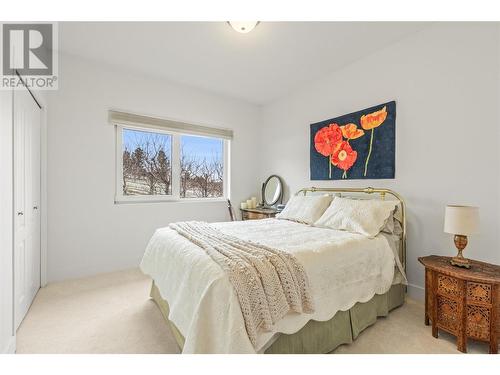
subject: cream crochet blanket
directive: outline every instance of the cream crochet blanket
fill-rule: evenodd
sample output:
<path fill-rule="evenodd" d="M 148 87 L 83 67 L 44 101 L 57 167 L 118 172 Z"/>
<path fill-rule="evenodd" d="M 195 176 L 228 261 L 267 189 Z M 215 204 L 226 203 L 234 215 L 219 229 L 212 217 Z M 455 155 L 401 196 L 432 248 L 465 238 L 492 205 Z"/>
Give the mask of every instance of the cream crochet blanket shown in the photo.
<path fill-rule="evenodd" d="M 298 313 L 314 313 L 314 308 L 307 276 L 302 265 L 289 253 L 250 241 L 246 241 L 223 233 L 206 223 L 200 222 L 181 222 L 170 224 L 170 227 L 189 240 L 206 251 L 209 256 L 226 272 L 237 294 L 249 339 L 255 347 L 258 329 L 271 330 L 273 325 L 291 311 Z"/>

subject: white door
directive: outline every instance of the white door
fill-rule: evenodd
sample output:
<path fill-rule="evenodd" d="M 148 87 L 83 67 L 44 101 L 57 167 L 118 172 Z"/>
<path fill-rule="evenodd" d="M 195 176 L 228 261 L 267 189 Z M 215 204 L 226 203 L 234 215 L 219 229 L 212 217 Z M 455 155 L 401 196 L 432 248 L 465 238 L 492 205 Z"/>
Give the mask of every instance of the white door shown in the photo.
<path fill-rule="evenodd" d="M 41 116 L 40 109 L 27 90 L 19 90 L 14 92 L 14 226 L 14 285 L 16 330 L 20 324 L 27 312 L 40 286 L 40 172 L 40 124 Z"/>

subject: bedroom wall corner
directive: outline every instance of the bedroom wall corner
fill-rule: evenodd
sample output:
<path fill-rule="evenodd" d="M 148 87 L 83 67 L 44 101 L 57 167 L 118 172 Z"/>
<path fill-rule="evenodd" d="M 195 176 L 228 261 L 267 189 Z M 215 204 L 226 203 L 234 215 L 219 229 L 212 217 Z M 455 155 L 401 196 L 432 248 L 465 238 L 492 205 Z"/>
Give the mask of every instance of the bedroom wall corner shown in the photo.
<path fill-rule="evenodd" d="M 60 53 L 59 78 L 59 90 L 48 93 L 49 104 L 47 144 L 48 206 L 48 282 L 137 267 L 148 241 L 155 229 L 167 226 L 170 222 L 186 220 L 228 221 L 228 211 L 226 202 L 171 202 L 115 204 L 115 130 L 107 121 L 107 111 L 111 108 L 126 110 L 131 112 L 233 129 L 234 138 L 231 144 L 231 200 L 235 206 L 242 200 L 258 193 L 257 167 L 250 156 L 254 155 L 260 112 L 258 107 L 246 102 L 139 74 Z"/>

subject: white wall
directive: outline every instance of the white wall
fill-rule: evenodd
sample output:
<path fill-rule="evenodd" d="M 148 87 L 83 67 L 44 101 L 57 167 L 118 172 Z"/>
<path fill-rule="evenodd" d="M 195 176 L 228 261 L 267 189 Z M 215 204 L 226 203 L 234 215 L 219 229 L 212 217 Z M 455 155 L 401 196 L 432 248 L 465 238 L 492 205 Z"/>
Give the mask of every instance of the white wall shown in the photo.
<path fill-rule="evenodd" d="M 480 206 L 482 223 L 480 235 L 471 236 L 466 256 L 477 259 L 500 263 L 499 222 L 499 115 L 499 33 L 497 24 L 485 24 L 462 23 L 432 25 L 422 31 L 356 62 L 264 108 L 263 119 L 265 141 L 261 147 L 260 179 L 272 173 L 282 175 L 288 187 L 288 195 L 305 186 L 365 186 L 388 187 L 401 193 L 408 203 L 408 274 L 410 283 L 417 286 L 409 291 L 420 296 L 424 282 L 422 266 L 417 262 L 417 257 L 429 254 L 453 255 L 455 251 L 451 236 L 443 233 L 444 206 L 449 203 L 460 203 Z M 379 104 L 391 100 L 397 100 L 396 141 L 396 176 L 395 180 L 309 181 L 309 124 Z"/>
<path fill-rule="evenodd" d="M 198 90 L 124 72 L 87 62 L 65 55 L 60 55 L 59 90 L 49 93 L 48 138 L 48 280 L 52 281 L 89 275 L 138 266 L 147 242 L 155 229 L 174 221 L 193 219 L 212 221 L 229 220 L 225 203 L 185 203 L 114 204 L 115 168 L 115 141 L 114 128 L 107 123 L 107 109 L 114 108 L 145 114 L 234 129 L 231 162 L 231 200 L 236 203 L 260 190 L 256 182 L 257 166 L 253 159 L 258 132 L 259 108 L 242 102 Z"/>
<path fill-rule="evenodd" d="M 0 90 L 0 353 L 14 352 L 15 348 L 13 329 L 13 271 L 12 267 L 13 223 L 12 209 L 13 185 L 12 154 L 13 150 L 12 115 L 12 91 Z"/>

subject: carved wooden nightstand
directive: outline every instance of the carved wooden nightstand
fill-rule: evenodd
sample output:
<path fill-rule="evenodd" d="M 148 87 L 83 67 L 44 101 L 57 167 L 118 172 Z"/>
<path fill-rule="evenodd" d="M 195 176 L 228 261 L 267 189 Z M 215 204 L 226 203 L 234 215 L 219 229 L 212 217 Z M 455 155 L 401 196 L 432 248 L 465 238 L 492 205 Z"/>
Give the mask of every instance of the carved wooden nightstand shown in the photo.
<path fill-rule="evenodd" d="M 429 320 L 432 321 L 432 333 L 434 337 L 438 338 L 438 328 L 457 336 L 457 349 L 462 352 L 466 352 L 467 339 L 489 342 L 489 353 L 498 353 L 498 339 L 500 335 L 500 266 L 471 260 L 471 269 L 465 269 L 450 265 L 450 257 L 445 257 L 433 255 L 417 259 L 425 266 L 425 324 L 429 326 Z"/>
<path fill-rule="evenodd" d="M 240 209 L 242 217 L 242 220 L 255 220 L 260 219 L 271 218 L 275 217 L 278 212 L 276 209 L 272 208 L 256 207 L 258 208 L 248 209 Z"/>

